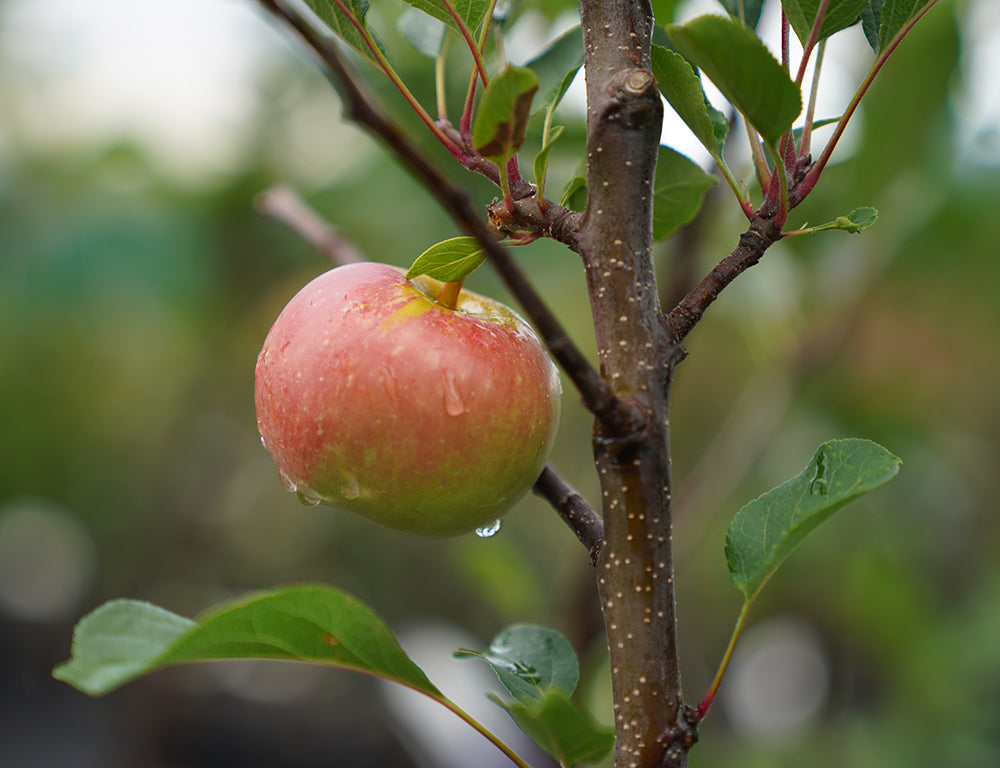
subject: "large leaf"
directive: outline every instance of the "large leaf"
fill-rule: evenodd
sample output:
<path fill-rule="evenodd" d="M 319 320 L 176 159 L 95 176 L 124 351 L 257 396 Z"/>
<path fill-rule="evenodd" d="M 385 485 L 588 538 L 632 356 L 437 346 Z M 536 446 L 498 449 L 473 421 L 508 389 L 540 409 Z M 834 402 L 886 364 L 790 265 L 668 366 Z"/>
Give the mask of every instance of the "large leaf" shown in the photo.
<path fill-rule="evenodd" d="M 405 0 L 410 5 L 449 25 L 461 34 L 463 25 L 470 33 L 475 32 L 486 13 L 490 3 L 486 0 Z M 449 4 L 461 21 L 456 21 L 455 17 L 449 9 Z"/>
<path fill-rule="evenodd" d="M 750 602 L 778 567 L 801 543 L 810 532 L 847 504 L 891 479 L 899 470 L 900 460 L 884 448 L 870 441 L 858 439 L 828 441 L 820 446 L 807 466 L 796 476 L 745 505 L 735 516 L 728 530 L 725 549 L 731 580 Z"/>
<path fill-rule="evenodd" d="M 482 652 L 463 650 L 456 652 L 455 656 L 480 658 L 491 666 L 502 684 L 521 704 L 532 706 L 541 704 L 549 692 L 558 692 L 570 697 L 576 687 L 579 676 L 579 668 L 576 654 L 566 638 L 554 630 L 532 624 L 516 624 L 504 629 L 491 641 L 488 651 Z"/>
<path fill-rule="evenodd" d="M 839 31 L 856 23 L 870 0 L 829 0 L 823 17 L 817 41 L 824 39 Z M 800 41 L 804 44 L 810 39 L 817 15 L 823 0 L 782 0 L 782 5 L 789 22 Z"/>
<path fill-rule="evenodd" d="M 473 128 L 473 142 L 476 149 L 486 158 L 499 158 L 505 163 L 516 152 L 523 142 L 526 129 L 531 113 L 532 99 L 538 88 L 538 80 L 533 71 L 522 67 L 508 66 L 505 70 L 491 80 L 481 100 Z"/>
<path fill-rule="evenodd" d="M 761 40 L 749 29 L 738 22 L 716 16 L 702 16 L 684 25 L 670 25 L 667 30 L 679 52 L 701 69 L 769 144 L 775 144 L 782 134 L 789 129 L 802 108 L 800 91 L 781 64 L 776 60 Z"/>
<path fill-rule="evenodd" d="M 684 156 L 665 146 L 660 145 L 654 183 L 653 231 L 654 240 L 662 240 L 668 237 L 678 228 L 692 219 L 700 208 L 704 194 L 716 182 L 715 178 L 707 174 L 696 164 Z"/>
<path fill-rule="evenodd" d="M 558 761 L 561 766 L 570 766 L 580 763 L 592 763 L 602 760 L 613 748 L 615 741 L 614 730 L 597 724 L 585 713 L 581 712 L 561 691 L 549 691 L 541 702 L 531 705 L 505 703 L 495 697 L 491 697 L 496 703 L 505 708 L 517 724 L 541 747 Z"/>
<path fill-rule="evenodd" d="M 653 45 L 651 51 L 651 64 L 659 89 L 670 105 L 714 158 L 721 158 L 722 147 L 725 137 L 724 132 L 721 137 L 716 130 L 717 122 L 711 113 L 715 111 L 707 102 L 700 78 L 684 57 L 677 53 L 661 46 Z"/>
<path fill-rule="evenodd" d="M 217 608 L 194 622 L 147 603 L 129 600 L 107 602 L 80 621 L 74 634 L 71 659 L 54 670 L 53 676 L 91 695 L 102 695 L 139 676 L 167 666 L 188 662 L 225 659 L 278 659 L 306 661 L 354 670 L 393 680 L 442 701 L 443 697 L 401 648 L 387 626 L 368 607 L 342 592 L 324 586 L 300 586 L 265 592 Z"/>
<path fill-rule="evenodd" d="M 307 4 L 331 30 L 367 60 L 377 65 L 377 61 L 364 36 L 372 34 L 367 25 L 367 16 L 369 9 L 368 0 L 306 0 Z"/>
<path fill-rule="evenodd" d="M 422 275 L 426 275 L 445 283 L 456 282 L 465 278 L 481 265 L 486 260 L 486 253 L 478 239 L 473 237 L 458 237 L 437 243 L 426 250 L 415 260 L 405 275 L 409 279 Z"/>

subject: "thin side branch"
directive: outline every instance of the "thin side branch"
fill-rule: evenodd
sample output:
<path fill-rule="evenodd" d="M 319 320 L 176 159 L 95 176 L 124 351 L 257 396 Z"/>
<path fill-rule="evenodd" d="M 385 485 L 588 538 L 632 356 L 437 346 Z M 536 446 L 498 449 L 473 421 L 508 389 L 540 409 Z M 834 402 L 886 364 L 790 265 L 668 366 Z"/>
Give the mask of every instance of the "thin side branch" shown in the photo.
<path fill-rule="evenodd" d="M 508 250 L 497 242 L 495 234 L 476 212 L 464 190 L 456 186 L 436 169 L 415 145 L 369 101 L 346 66 L 334 42 L 316 31 L 304 17 L 278 0 L 257 0 L 261 6 L 290 25 L 321 59 L 344 101 L 346 117 L 379 137 L 440 203 L 462 229 L 479 240 L 501 278 L 534 325 L 553 356 L 576 386 L 584 404 L 612 434 L 631 434 L 640 418 L 631 403 L 616 396 L 611 388 L 571 339 L 515 262 Z"/>
<path fill-rule="evenodd" d="M 365 257 L 327 221 L 321 216 L 291 187 L 280 185 L 269 188 L 255 198 L 255 209 L 261 214 L 285 226 L 316 250 L 328 257 L 333 264 L 338 265 L 366 261 Z"/>
<path fill-rule="evenodd" d="M 756 216 L 748 229 L 741 235 L 738 247 L 717 264 L 706 277 L 666 315 L 665 324 L 672 346 L 679 348 L 684 339 L 699 321 L 724 288 L 734 281 L 740 274 L 758 263 L 767 249 L 781 238 L 781 229 L 774 221 Z"/>
<path fill-rule="evenodd" d="M 593 509 L 583 496 L 565 480 L 550 463 L 545 468 L 533 487 L 534 494 L 548 501 L 572 530 L 580 541 L 589 551 L 591 564 L 596 566 L 604 533 L 603 521 L 600 513 Z"/>

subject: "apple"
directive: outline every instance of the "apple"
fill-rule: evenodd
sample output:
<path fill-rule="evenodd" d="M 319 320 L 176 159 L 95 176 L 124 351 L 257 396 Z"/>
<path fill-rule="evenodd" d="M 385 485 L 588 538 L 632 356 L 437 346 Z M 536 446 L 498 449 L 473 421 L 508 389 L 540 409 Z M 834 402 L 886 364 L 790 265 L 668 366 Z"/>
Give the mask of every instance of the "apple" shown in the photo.
<path fill-rule="evenodd" d="M 256 410 L 261 440 L 277 464 L 283 484 L 308 504 L 325 503 L 390 529 L 431 536 L 453 536 L 492 524 L 524 496 L 541 473 L 552 448 L 560 416 L 561 386 L 556 368 L 536 334 L 514 311 L 494 300 L 461 289 L 453 308 L 436 301 L 444 284 L 424 276 L 408 281 L 401 270 L 384 264 L 362 263 L 339 266 L 310 281 L 283 309 L 266 338 L 256 364 Z"/>

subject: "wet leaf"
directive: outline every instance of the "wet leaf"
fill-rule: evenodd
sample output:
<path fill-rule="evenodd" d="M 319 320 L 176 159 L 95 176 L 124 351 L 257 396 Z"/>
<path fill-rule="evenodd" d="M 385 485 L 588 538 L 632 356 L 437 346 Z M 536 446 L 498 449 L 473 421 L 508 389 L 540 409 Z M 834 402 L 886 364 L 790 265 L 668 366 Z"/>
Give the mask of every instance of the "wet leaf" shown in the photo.
<path fill-rule="evenodd" d="M 523 142 L 526 129 L 531 113 L 531 104 L 538 87 L 537 77 L 531 69 L 510 66 L 491 80 L 480 103 L 473 128 L 473 145 L 485 158 L 498 158 L 505 162 L 517 152 Z"/>
<path fill-rule="evenodd" d="M 486 260 L 486 253 L 479 241 L 472 237 L 457 237 L 435 244 L 418 256 L 406 273 L 407 280 L 424 275 L 445 283 L 456 282 L 465 278 L 481 265 Z"/>
<path fill-rule="evenodd" d="M 868 4 L 870 0 L 828 0 L 817 41 L 824 39 L 841 30 L 857 23 L 862 12 Z M 782 0 L 782 6 L 792 28 L 803 45 L 810 39 L 820 6 L 824 0 Z"/>
<path fill-rule="evenodd" d="M 53 676 L 93 696 L 105 694 L 140 676 L 168 666 L 195 661 L 230 659 L 279 659 L 304 661 L 359 671 L 395 681 L 443 701 L 443 696 L 404 652 L 384 622 L 366 606 L 346 594 L 324 586 L 300 586 L 253 594 L 245 599 L 219 606 L 194 622 L 150 604 L 131 600 L 116 600 L 102 605 L 79 622 L 74 634 L 71 659 L 54 670 Z"/>
<path fill-rule="evenodd" d="M 703 198 L 708 189 L 717 182 L 715 178 L 706 173 L 696 164 L 686 157 L 667 147 L 661 146 L 659 150 L 654 185 L 653 230 L 654 240 L 663 240 L 670 236 L 678 228 L 692 219 L 700 209 Z"/>
<path fill-rule="evenodd" d="M 550 691 L 543 700 L 533 705 L 505 703 L 495 696 L 490 696 L 493 701 L 507 710 L 518 726 L 542 748 L 563 766 L 600 761 L 612 751 L 615 740 L 613 729 L 596 724 L 590 716 L 578 709 L 562 692 Z"/>
<path fill-rule="evenodd" d="M 667 30 L 679 52 L 700 69 L 770 145 L 774 144 L 789 129 L 802 108 L 800 91 L 782 66 L 753 32 L 738 22 L 716 16 L 702 16 L 684 25 L 670 25 Z"/>
<path fill-rule="evenodd" d="M 551 691 L 570 696 L 576 688 L 579 675 L 579 668 L 576 654 L 566 638 L 556 631 L 532 624 L 515 624 L 504 629 L 491 642 L 488 651 L 482 652 L 461 649 L 455 655 L 461 658 L 478 658 L 488 663 L 493 669 L 500 681 L 517 701 L 525 705 L 540 705 Z"/>
<path fill-rule="evenodd" d="M 896 476 L 901 460 L 876 443 L 860 439 L 832 440 L 820 446 L 810 462 L 799 474 L 745 505 L 736 515 L 730 525 L 725 548 L 731 579 L 748 601 L 752 600 L 783 561 L 800 545 L 807 535 L 841 508 Z"/>

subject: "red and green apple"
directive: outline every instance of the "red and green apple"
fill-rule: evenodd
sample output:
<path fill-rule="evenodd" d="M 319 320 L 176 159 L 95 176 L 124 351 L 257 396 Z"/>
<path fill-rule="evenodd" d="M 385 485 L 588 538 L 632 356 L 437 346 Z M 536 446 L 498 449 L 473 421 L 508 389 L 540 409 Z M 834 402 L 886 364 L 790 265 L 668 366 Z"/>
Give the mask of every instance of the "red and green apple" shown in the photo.
<path fill-rule="evenodd" d="M 444 285 L 425 276 L 408 280 L 401 270 L 384 264 L 364 263 L 339 266 L 317 277 L 292 298 L 270 330 L 256 363 L 256 406 L 259 431 L 286 488 L 296 491 L 305 503 L 325 503 L 391 529 L 432 536 L 452 536 L 492 524 L 527 493 L 547 462 L 559 423 L 561 389 L 557 370 L 535 333 L 515 312 L 498 302 L 463 289 L 447 302 L 436 301 Z"/>

